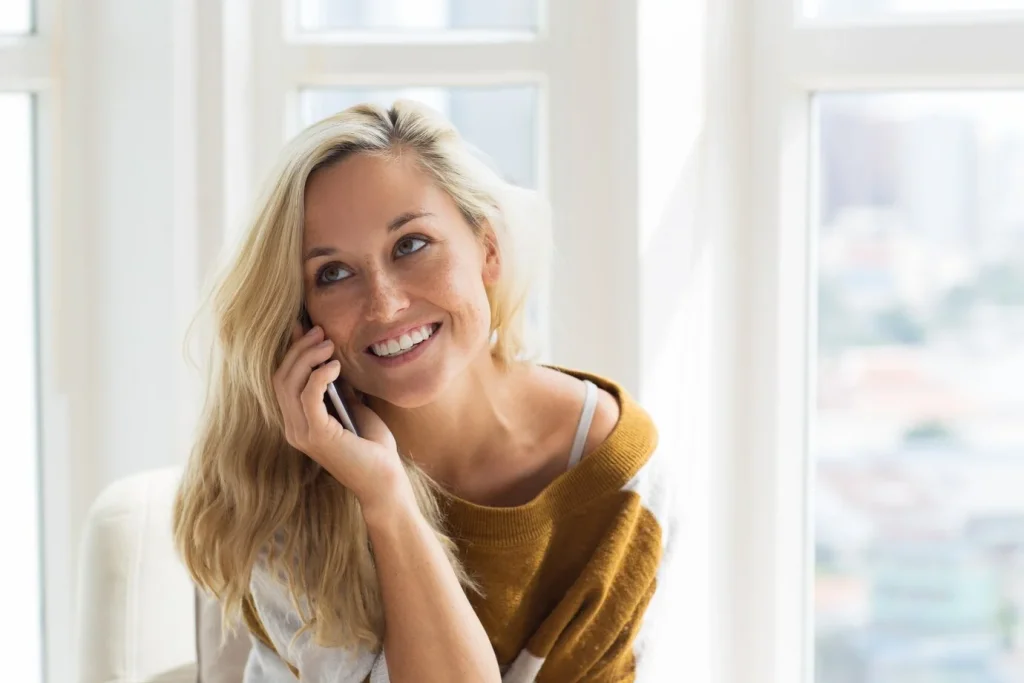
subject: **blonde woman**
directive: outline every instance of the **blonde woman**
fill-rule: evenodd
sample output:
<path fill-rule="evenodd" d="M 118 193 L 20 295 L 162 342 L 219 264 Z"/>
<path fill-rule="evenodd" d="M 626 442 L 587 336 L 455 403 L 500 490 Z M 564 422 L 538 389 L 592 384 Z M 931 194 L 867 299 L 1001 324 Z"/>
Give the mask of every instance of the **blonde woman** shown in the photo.
<path fill-rule="evenodd" d="M 175 532 L 178 548 L 197 583 L 220 598 L 228 618 L 241 616 L 254 637 L 246 682 L 514 682 L 633 681 L 651 666 L 656 615 L 665 612 L 663 583 L 673 520 L 665 515 L 670 492 L 648 415 L 616 383 L 583 373 L 545 367 L 524 359 L 524 330 L 531 266 L 544 261 L 543 231 L 522 207 L 525 193 L 505 184 L 470 152 L 450 124 L 431 110 L 399 101 L 391 109 L 359 105 L 309 127 L 288 145 L 239 251 L 218 286 L 213 298 L 218 350 L 204 424 L 175 503 Z M 323 397 L 328 384 L 340 379 L 348 387 L 359 437 L 346 430 L 327 412 Z M 313 326 L 306 332 L 297 320 L 305 313 Z"/>

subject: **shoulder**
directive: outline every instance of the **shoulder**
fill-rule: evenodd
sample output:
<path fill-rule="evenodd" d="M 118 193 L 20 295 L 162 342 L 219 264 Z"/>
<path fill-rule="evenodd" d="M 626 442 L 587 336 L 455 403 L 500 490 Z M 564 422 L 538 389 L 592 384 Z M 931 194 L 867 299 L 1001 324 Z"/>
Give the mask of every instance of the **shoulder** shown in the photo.
<path fill-rule="evenodd" d="M 543 388 L 545 399 L 536 402 L 537 408 L 547 416 L 563 424 L 569 434 L 578 422 L 584 405 L 584 380 L 591 380 L 597 387 L 598 399 L 584 448 L 584 456 L 597 449 L 611 434 L 617 425 L 620 415 L 619 400 L 605 386 L 605 381 L 594 381 L 591 375 L 550 366 L 536 366 L 536 385 Z"/>

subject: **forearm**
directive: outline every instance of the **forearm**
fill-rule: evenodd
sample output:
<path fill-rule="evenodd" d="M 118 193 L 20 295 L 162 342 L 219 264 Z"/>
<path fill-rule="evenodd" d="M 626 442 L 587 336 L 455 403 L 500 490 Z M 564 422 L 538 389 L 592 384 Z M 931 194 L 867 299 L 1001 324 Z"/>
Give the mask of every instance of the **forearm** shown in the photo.
<path fill-rule="evenodd" d="M 500 682 L 499 668 L 486 632 L 472 608 L 435 534 L 412 501 L 376 505 L 371 509 L 364 509 L 382 595 L 386 623 L 384 645 L 391 683 L 417 682 L 474 683 Z"/>

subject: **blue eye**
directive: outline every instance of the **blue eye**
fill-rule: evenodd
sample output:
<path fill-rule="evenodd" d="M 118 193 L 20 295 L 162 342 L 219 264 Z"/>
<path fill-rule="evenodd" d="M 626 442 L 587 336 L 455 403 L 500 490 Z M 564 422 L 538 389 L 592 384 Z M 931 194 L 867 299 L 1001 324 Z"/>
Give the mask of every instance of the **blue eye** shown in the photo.
<path fill-rule="evenodd" d="M 338 282 L 350 276 L 351 272 L 346 268 L 336 263 L 328 264 L 321 268 L 317 275 L 317 283 L 322 285 L 334 283 Z"/>
<path fill-rule="evenodd" d="M 396 255 L 401 256 L 405 256 L 417 252 L 427 245 L 427 241 L 420 237 L 406 237 L 398 242 L 395 249 Z"/>

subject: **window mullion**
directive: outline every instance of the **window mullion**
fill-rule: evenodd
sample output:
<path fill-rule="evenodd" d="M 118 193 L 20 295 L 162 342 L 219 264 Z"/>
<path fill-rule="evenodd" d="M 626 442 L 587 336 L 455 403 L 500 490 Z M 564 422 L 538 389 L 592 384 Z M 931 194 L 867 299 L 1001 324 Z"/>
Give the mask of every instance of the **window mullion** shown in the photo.
<path fill-rule="evenodd" d="M 0 43 L 0 90 L 36 90 L 51 77 L 50 41 L 39 36 L 4 38 Z"/>
<path fill-rule="evenodd" d="M 347 82 L 348 75 L 371 76 L 377 80 L 401 74 L 401 78 L 435 82 L 452 78 L 465 82 L 484 79 L 489 82 L 511 80 L 509 75 L 544 71 L 547 63 L 547 44 L 539 42 L 497 44 L 354 44 L 348 45 L 334 44 L 293 43 L 282 46 L 287 79 L 292 82 L 339 82 Z"/>
<path fill-rule="evenodd" d="M 941 87 L 1014 87 L 1024 85 L 1024 50 L 1019 49 L 1024 39 L 1024 22 L 1011 24 L 963 24 L 850 26 L 846 27 L 818 27 L 807 25 L 787 31 L 776 44 L 787 46 L 783 67 L 789 82 L 810 89 L 859 89 Z"/>

